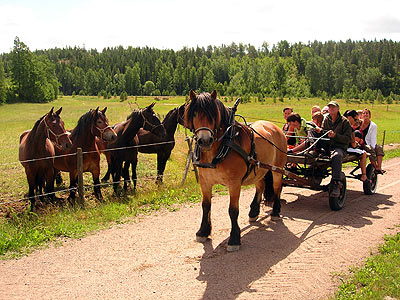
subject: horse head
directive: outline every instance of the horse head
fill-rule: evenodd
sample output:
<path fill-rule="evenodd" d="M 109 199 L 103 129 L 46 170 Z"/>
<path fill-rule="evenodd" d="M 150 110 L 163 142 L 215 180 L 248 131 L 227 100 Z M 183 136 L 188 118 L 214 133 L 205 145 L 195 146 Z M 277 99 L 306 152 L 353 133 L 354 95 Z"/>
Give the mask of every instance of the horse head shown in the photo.
<path fill-rule="evenodd" d="M 141 110 L 140 112 L 143 119 L 143 124 L 142 128 L 160 137 L 165 137 L 166 133 L 165 129 L 160 120 L 157 116 L 153 109 L 155 102 L 154 102 L 147 107 Z"/>
<path fill-rule="evenodd" d="M 197 143 L 200 147 L 201 151 L 209 151 L 211 148 L 228 117 L 228 111 L 217 97 L 217 93 L 215 89 L 211 94 L 205 92 L 198 94 L 191 90 L 189 94 L 189 100 L 186 104 L 184 121 L 185 119 L 185 127 L 189 128 L 193 132 L 194 132 Z"/>
<path fill-rule="evenodd" d="M 54 108 L 53 106 L 51 109 L 43 119 L 46 128 L 47 136 L 56 146 L 64 150 L 71 148 L 72 144 L 71 139 L 70 141 L 69 135 L 66 131 L 64 127 L 64 123 L 60 116 L 61 110 L 62 112 L 62 107 L 55 112 L 53 112 Z"/>
<path fill-rule="evenodd" d="M 116 141 L 117 137 L 117 136 L 114 130 L 109 124 L 108 119 L 105 114 L 107 107 L 100 111 L 98 106 L 92 113 L 93 115 L 92 131 L 94 135 L 107 142 L 108 142 L 112 143 Z"/>

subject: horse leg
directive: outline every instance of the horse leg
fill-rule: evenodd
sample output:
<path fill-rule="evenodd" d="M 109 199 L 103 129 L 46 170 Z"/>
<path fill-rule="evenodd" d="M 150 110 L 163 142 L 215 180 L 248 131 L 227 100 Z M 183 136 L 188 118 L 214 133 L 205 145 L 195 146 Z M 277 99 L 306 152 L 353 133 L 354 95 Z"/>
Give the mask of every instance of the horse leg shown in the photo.
<path fill-rule="evenodd" d="M 106 157 L 107 163 L 107 171 L 103 178 L 100 180 L 103 182 L 107 182 L 110 178 L 112 168 L 111 163 L 111 158 L 109 153 L 104 153 Z"/>
<path fill-rule="evenodd" d="M 164 173 L 167 161 L 170 156 L 171 152 L 167 152 L 169 153 L 158 153 L 157 156 L 157 175 L 156 184 L 162 184 L 163 182 L 163 173 Z"/>
<path fill-rule="evenodd" d="M 281 206 L 280 199 L 282 188 L 282 174 L 276 173 L 277 172 L 272 172 L 273 182 L 273 210 L 271 216 L 272 219 L 280 219 L 280 214 Z"/>
<path fill-rule="evenodd" d="M 99 176 L 100 176 L 100 167 L 98 168 L 95 169 L 97 170 L 92 171 L 92 176 L 94 184 L 94 191 L 96 199 L 97 199 L 102 202 L 103 202 L 103 197 L 101 191 Z"/>
<path fill-rule="evenodd" d="M 137 175 L 136 171 L 137 165 L 137 156 L 136 159 L 135 159 L 131 161 L 132 169 L 132 179 L 134 186 L 134 192 L 136 192 L 137 180 Z"/>
<path fill-rule="evenodd" d="M 130 161 L 125 161 L 122 172 L 122 175 L 124 179 L 124 189 L 126 193 L 128 186 L 128 185 L 130 182 L 129 172 L 129 168 L 131 163 Z"/>
<path fill-rule="evenodd" d="M 254 196 L 253 200 L 250 206 L 249 219 L 250 222 L 254 222 L 257 220 L 260 210 L 260 203 L 262 198 L 262 194 L 265 189 L 265 181 L 263 180 L 261 180 L 255 184 L 256 188 L 256 192 Z"/>
<path fill-rule="evenodd" d="M 55 179 L 56 185 L 59 186 L 63 183 L 63 180 L 61 175 L 61 171 L 60 171 L 56 169 L 54 169 Z"/>
<path fill-rule="evenodd" d="M 268 171 L 264 177 L 265 187 L 263 195 L 264 195 L 266 205 L 270 205 L 271 202 L 272 204 L 274 194 L 273 185 L 274 179 L 273 181 L 272 171 Z"/>
<path fill-rule="evenodd" d="M 54 170 L 53 168 L 49 168 L 46 173 L 45 180 L 45 191 L 50 202 L 54 204 L 55 203 L 54 184 L 54 176 L 55 178 Z"/>
<path fill-rule="evenodd" d="M 70 194 L 68 198 L 68 200 L 73 207 L 75 204 L 76 196 L 77 178 L 74 174 L 70 173 L 70 187 L 69 185 L 70 190 Z"/>
<path fill-rule="evenodd" d="M 205 242 L 210 234 L 211 234 L 211 207 L 212 189 L 212 185 L 205 185 L 204 183 L 200 183 L 203 196 L 202 203 L 202 219 L 200 228 L 196 234 L 196 241 L 201 242 Z"/>
<path fill-rule="evenodd" d="M 119 183 L 121 176 L 122 161 L 114 159 L 113 158 L 112 165 L 112 172 L 111 172 L 113 180 L 113 186 L 114 192 L 117 196 L 118 194 L 118 189 Z"/>
<path fill-rule="evenodd" d="M 228 243 L 227 251 L 230 252 L 234 251 L 238 251 L 240 246 L 240 229 L 238 225 L 239 206 L 239 202 L 241 186 L 241 181 L 236 184 L 229 186 L 230 201 L 229 210 L 229 214 L 231 221 L 231 228 L 230 237 Z"/>

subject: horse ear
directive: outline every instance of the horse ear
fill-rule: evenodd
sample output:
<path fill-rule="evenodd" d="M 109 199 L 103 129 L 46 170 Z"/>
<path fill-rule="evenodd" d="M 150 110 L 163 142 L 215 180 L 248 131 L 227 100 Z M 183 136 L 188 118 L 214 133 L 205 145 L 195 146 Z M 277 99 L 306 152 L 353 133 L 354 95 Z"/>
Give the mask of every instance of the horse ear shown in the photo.
<path fill-rule="evenodd" d="M 106 107 L 101 111 L 104 115 L 107 109 L 107 107 Z"/>
<path fill-rule="evenodd" d="M 61 115 L 60 114 L 62 110 L 62 107 L 60 107 L 60 109 L 55 112 L 57 115 Z"/>
<path fill-rule="evenodd" d="M 99 109 L 99 106 L 98 106 L 95 111 L 97 113 Z"/>
<path fill-rule="evenodd" d="M 190 100 L 192 100 L 196 99 L 196 93 L 192 90 L 190 90 L 189 95 Z"/>
<path fill-rule="evenodd" d="M 54 107 L 52 107 L 48 114 L 51 116 L 53 113 Z"/>
<path fill-rule="evenodd" d="M 211 94 L 212 99 L 215 100 L 217 97 L 217 91 L 214 89 Z"/>
<path fill-rule="evenodd" d="M 149 105 L 146 109 L 152 109 L 154 107 L 155 103 L 154 101 L 153 103 Z"/>

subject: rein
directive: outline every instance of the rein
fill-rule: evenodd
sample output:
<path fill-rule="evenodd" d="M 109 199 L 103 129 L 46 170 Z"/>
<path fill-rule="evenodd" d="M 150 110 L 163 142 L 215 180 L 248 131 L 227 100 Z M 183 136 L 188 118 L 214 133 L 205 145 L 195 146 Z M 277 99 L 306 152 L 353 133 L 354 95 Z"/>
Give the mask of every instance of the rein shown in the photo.
<path fill-rule="evenodd" d="M 64 135 L 68 135 L 68 133 L 66 132 L 59 134 L 57 134 L 53 131 L 51 129 L 48 125 L 46 121 L 46 118 L 43 118 L 43 121 L 46 127 L 46 134 L 48 139 L 54 144 L 54 143 L 50 137 L 49 133 L 50 133 L 56 138 L 55 145 L 60 148 L 62 148 L 60 144 L 59 143 L 59 138 L 63 136 Z"/>

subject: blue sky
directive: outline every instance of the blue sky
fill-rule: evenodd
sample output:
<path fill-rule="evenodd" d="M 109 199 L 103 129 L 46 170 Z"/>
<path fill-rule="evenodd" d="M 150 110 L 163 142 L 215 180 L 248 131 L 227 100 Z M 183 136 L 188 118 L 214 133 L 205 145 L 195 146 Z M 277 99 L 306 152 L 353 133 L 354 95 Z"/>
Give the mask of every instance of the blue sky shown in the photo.
<path fill-rule="evenodd" d="M 76 46 L 101 50 L 105 47 L 124 46 L 144 46 L 178 50 L 185 46 L 191 47 L 237 43 L 251 44 L 257 48 L 265 41 L 271 46 L 281 40 L 286 40 L 290 43 L 301 42 L 305 43 L 316 40 L 322 41 L 389 39 L 400 42 L 400 1 L 396 0 L 334 1 L 300 0 L 246 0 L 204 0 L 200 1 L 184 0 L 115 0 L 111 1 L 99 0 L 40 1 L 18 0 L 0 0 L 0 53 L 12 51 L 14 39 L 17 35 L 31 50 L 71 46 Z"/>

